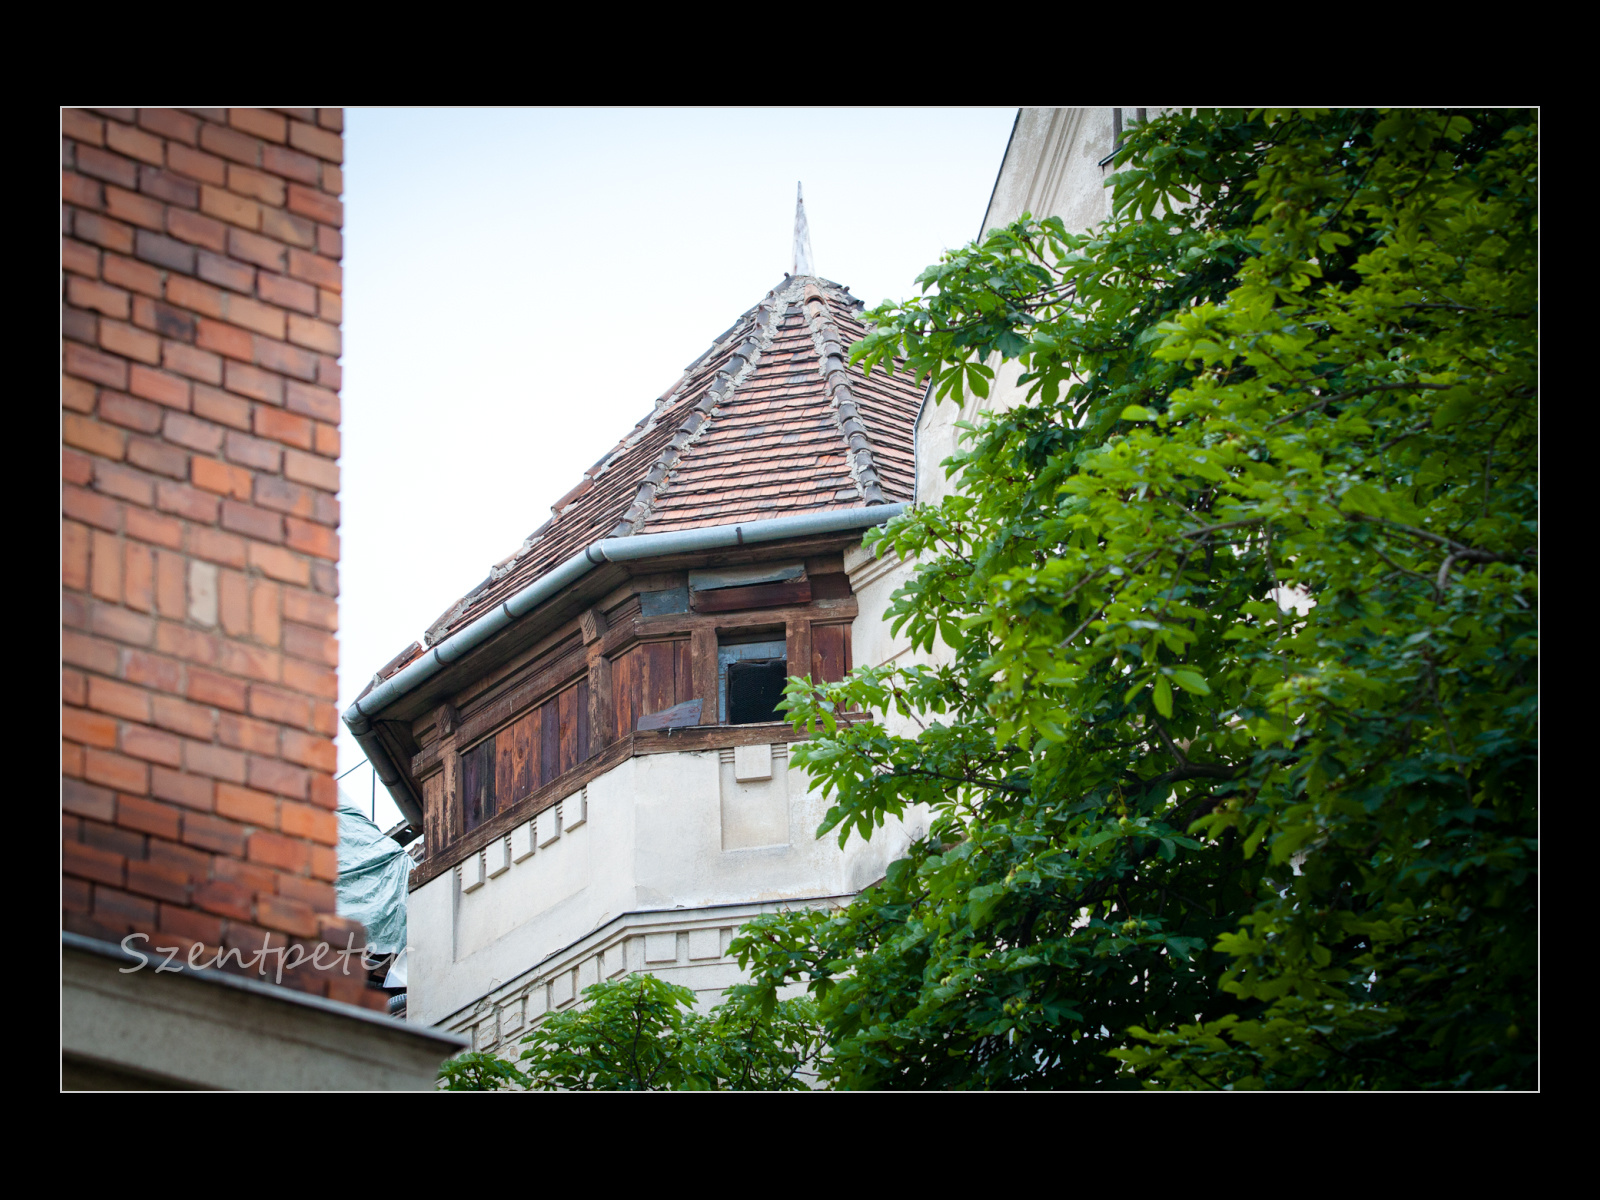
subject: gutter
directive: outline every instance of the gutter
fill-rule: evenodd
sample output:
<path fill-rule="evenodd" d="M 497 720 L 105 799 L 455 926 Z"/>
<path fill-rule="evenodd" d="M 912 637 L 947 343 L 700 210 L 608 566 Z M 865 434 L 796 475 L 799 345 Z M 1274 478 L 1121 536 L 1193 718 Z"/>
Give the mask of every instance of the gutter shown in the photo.
<path fill-rule="evenodd" d="M 344 713 L 342 718 L 410 826 L 420 832 L 424 821 L 420 800 L 413 792 L 404 773 L 390 757 L 373 728 L 373 720 L 388 707 L 411 694 L 450 665 L 603 563 L 615 563 L 865 528 L 886 522 L 910 506 L 897 503 L 817 512 L 753 522 L 605 539 L 588 546 L 490 610 L 357 699 Z"/>

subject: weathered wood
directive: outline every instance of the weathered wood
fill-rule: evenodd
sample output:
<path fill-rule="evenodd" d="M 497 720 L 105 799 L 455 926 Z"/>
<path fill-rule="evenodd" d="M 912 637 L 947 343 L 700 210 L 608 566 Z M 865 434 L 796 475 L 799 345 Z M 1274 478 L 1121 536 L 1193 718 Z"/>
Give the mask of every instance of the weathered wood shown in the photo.
<path fill-rule="evenodd" d="M 812 600 L 811 584 L 808 578 L 792 581 L 743 587 L 727 588 L 703 592 L 691 591 L 691 606 L 695 612 L 724 612 L 756 608 L 767 608 L 806 603 Z"/>
<path fill-rule="evenodd" d="M 812 587 L 812 601 L 821 600 L 846 599 L 853 595 L 848 575 L 842 572 L 809 576 Z"/>
<path fill-rule="evenodd" d="M 557 707 L 559 727 L 559 754 L 558 773 L 563 774 L 571 770 L 582 761 L 579 738 L 580 732 L 578 715 L 579 709 L 579 687 L 575 685 L 564 690 L 557 696 Z"/>
<path fill-rule="evenodd" d="M 511 793 L 501 797 L 502 802 L 517 802 L 534 790 L 536 777 L 536 750 L 538 735 L 538 709 L 531 709 L 510 726 L 514 765 L 513 787 Z"/>
<path fill-rule="evenodd" d="M 842 624 L 816 624 L 811 627 L 810 677 L 816 682 L 837 682 L 843 679 L 848 672 L 847 644 L 850 626 Z"/>
<path fill-rule="evenodd" d="M 811 655 L 811 623 L 806 619 L 793 618 L 786 622 L 786 676 L 806 676 L 809 671 Z"/>
<path fill-rule="evenodd" d="M 446 841 L 444 810 L 444 773 L 438 772 L 423 783 L 425 830 L 425 848 L 442 847 Z"/>
<path fill-rule="evenodd" d="M 742 745 L 804 741 L 810 736 L 803 731 L 797 732 L 786 722 L 766 722 L 741 725 L 703 725 L 684 728 L 636 732 L 633 736 L 633 754 L 637 756 L 673 752 L 702 751 Z"/>
<path fill-rule="evenodd" d="M 858 614 L 858 605 L 855 597 L 843 600 L 815 601 L 810 604 L 775 609 L 709 614 L 678 614 L 640 620 L 632 634 L 638 639 L 655 638 L 687 633 L 706 628 L 725 633 L 733 632 L 745 627 L 784 624 L 792 617 L 816 620 L 853 620 Z M 618 639 L 617 647 L 625 650 L 629 639 Z"/>
<path fill-rule="evenodd" d="M 540 705 L 540 724 L 541 742 L 539 763 L 538 786 L 542 787 L 560 774 L 560 723 L 557 697 L 553 697 Z"/>
<path fill-rule="evenodd" d="M 691 639 L 692 684 L 688 696 L 698 699 L 702 702 L 702 712 L 709 724 L 717 720 L 718 690 L 717 638 L 715 628 L 709 625 L 703 625 L 692 632 Z"/>
<path fill-rule="evenodd" d="M 614 739 L 613 720 L 613 663 L 601 654 L 591 660 L 587 679 L 589 723 L 588 756 L 598 754 Z"/>
<path fill-rule="evenodd" d="M 633 706 L 633 692 L 634 654 L 630 651 L 617 656 L 612 662 L 612 683 L 613 703 L 610 715 L 611 727 L 611 740 L 615 741 L 631 732 L 636 716 Z"/>
<path fill-rule="evenodd" d="M 591 755 L 589 684 L 586 676 L 574 687 L 577 727 L 578 725 L 576 742 L 577 750 L 576 762 L 586 761 Z"/>
<path fill-rule="evenodd" d="M 696 592 L 745 587 L 771 583 L 797 581 L 806 577 L 806 569 L 802 563 L 789 563 L 703 570 L 690 570 L 687 574 L 689 588 Z"/>
<path fill-rule="evenodd" d="M 463 809 L 462 827 L 464 832 L 470 832 L 494 815 L 494 741 L 491 737 L 461 754 L 462 795 Z"/>
<path fill-rule="evenodd" d="M 702 701 L 697 698 L 674 705 L 670 708 L 657 712 L 645 714 L 637 720 L 636 731 L 683 728 L 700 724 Z"/>
<path fill-rule="evenodd" d="M 579 625 L 584 645 L 592 644 L 607 630 L 608 624 L 604 613 L 597 608 L 590 608 L 579 617 Z"/>

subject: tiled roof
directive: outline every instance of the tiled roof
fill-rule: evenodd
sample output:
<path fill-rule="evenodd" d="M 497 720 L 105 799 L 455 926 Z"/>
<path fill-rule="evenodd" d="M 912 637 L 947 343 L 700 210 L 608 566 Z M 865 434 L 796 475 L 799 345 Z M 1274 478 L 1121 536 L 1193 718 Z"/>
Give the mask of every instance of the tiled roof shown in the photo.
<path fill-rule="evenodd" d="M 913 480 L 912 433 L 923 388 L 905 374 L 876 372 L 868 379 L 848 362 L 848 347 L 868 330 L 860 318 L 861 304 L 844 288 L 818 277 L 790 276 L 718 338 L 626 437 L 552 507 L 552 516 L 475 588 L 443 614 L 423 636 L 429 646 L 442 640 L 598 539 L 767 519 L 799 513 L 911 500 Z M 379 674 L 391 674 L 421 650 L 403 652 Z"/>

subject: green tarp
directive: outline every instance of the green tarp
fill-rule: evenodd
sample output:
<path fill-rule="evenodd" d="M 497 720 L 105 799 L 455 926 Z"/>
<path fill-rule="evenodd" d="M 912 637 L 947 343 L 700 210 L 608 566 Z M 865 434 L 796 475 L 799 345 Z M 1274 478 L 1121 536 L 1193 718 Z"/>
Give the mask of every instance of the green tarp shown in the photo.
<path fill-rule="evenodd" d="M 367 930 L 368 944 L 373 955 L 404 952 L 406 941 L 406 906 L 407 880 L 413 864 L 408 853 L 379 829 L 363 812 L 343 804 L 336 809 L 339 830 L 337 896 L 338 915 L 361 921 Z"/>

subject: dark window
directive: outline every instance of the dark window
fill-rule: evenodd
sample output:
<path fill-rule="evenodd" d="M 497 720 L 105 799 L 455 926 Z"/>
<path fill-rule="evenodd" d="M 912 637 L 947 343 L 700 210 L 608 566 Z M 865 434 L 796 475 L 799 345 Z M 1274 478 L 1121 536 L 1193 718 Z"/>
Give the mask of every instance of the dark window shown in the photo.
<path fill-rule="evenodd" d="M 782 700 L 787 677 L 786 658 L 748 659 L 729 663 L 727 669 L 728 724 L 741 724 L 776 721 L 783 718 L 776 705 Z"/>

